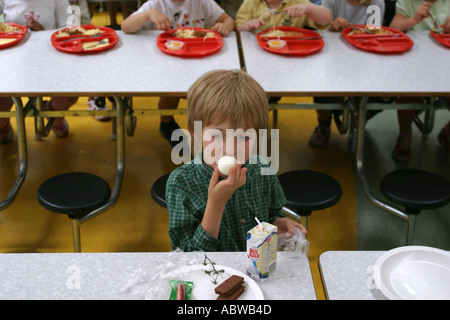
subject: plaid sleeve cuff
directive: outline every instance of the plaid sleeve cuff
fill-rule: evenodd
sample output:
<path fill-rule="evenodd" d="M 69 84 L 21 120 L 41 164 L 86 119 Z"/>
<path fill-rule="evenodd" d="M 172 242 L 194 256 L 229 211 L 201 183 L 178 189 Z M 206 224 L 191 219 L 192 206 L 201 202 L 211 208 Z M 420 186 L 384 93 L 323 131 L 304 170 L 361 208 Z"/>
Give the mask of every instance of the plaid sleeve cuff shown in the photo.
<path fill-rule="evenodd" d="M 193 236 L 192 240 L 195 246 L 201 250 L 206 252 L 207 251 L 220 251 L 220 240 L 217 239 L 211 236 L 202 228 L 201 223 L 197 228 Z"/>

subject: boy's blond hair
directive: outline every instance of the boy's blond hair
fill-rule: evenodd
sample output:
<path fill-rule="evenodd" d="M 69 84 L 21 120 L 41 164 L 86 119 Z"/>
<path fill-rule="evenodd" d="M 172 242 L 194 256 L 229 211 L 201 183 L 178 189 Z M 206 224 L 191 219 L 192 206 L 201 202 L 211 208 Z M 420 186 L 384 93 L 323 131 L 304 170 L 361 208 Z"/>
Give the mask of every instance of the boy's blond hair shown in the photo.
<path fill-rule="evenodd" d="M 193 132 L 194 128 L 194 121 L 202 121 L 202 126 L 204 127 L 216 124 L 228 120 L 232 129 L 236 129 L 244 127 L 256 129 L 256 130 L 266 128 L 268 113 L 268 106 L 267 97 L 262 87 L 250 76 L 246 72 L 239 70 L 215 70 L 202 75 L 190 88 L 187 95 L 187 122 L 189 131 Z"/>

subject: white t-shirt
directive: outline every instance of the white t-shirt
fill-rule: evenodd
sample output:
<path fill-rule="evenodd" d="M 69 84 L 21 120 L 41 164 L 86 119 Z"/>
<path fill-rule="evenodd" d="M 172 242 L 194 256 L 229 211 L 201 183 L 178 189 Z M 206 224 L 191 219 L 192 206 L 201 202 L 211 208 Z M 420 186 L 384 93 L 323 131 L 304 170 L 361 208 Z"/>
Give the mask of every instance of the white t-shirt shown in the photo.
<path fill-rule="evenodd" d="M 70 5 L 68 0 L 0 0 L 0 15 L 4 13 L 5 22 L 13 22 L 22 25 L 26 25 L 28 20 L 37 20 L 46 30 L 57 29 L 65 27 L 68 19 L 70 15 L 66 12 Z"/>
<path fill-rule="evenodd" d="M 182 3 L 176 2 L 172 0 L 149 0 L 140 7 L 134 14 L 141 13 L 151 9 L 156 10 L 168 16 L 171 23 L 171 29 L 182 27 L 199 27 L 203 28 L 206 26 L 213 26 L 217 20 L 224 11 L 214 0 L 187 0 Z M 149 20 L 144 26 L 145 29 L 156 29 L 156 26 Z"/>
<path fill-rule="evenodd" d="M 366 24 L 368 19 L 373 13 L 366 13 L 368 6 L 363 5 L 353 6 L 348 4 L 346 0 L 322 0 L 322 5 L 330 10 L 333 14 L 333 20 L 339 17 L 344 18 L 350 23 L 355 24 Z M 380 25 L 382 24 L 385 11 L 385 4 L 384 0 L 372 0 L 371 5 L 375 5 L 379 7 L 380 11 L 381 18 Z"/>

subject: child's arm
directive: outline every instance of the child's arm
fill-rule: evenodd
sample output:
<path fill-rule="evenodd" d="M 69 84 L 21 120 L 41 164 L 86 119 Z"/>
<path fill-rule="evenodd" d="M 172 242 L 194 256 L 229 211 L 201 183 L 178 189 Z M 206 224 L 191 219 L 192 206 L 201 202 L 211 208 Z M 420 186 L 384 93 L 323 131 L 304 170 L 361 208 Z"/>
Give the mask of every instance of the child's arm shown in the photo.
<path fill-rule="evenodd" d="M 391 22 L 390 27 L 396 29 L 403 31 L 407 31 L 423 20 L 429 16 L 430 10 L 432 3 L 426 2 L 417 7 L 416 12 L 414 16 L 408 18 L 404 16 L 404 15 L 400 13 L 396 13 L 394 17 Z"/>
<path fill-rule="evenodd" d="M 234 20 L 225 12 L 220 15 L 215 24 L 211 29 L 212 31 L 217 32 L 223 36 L 226 36 L 234 29 L 235 25 Z"/>
<path fill-rule="evenodd" d="M 291 17 L 296 18 L 294 17 L 299 17 L 303 15 L 306 15 L 318 24 L 324 26 L 330 23 L 332 19 L 332 15 L 330 11 L 326 8 L 311 4 L 297 4 L 286 8 L 284 11 Z"/>
<path fill-rule="evenodd" d="M 26 26 L 31 30 L 36 31 L 40 31 L 45 30 L 44 28 L 38 21 L 34 20 L 28 20 Z"/>
<path fill-rule="evenodd" d="M 219 181 L 219 171 L 217 167 L 215 169 L 212 176 L 208 190 L 208 198 L 201 225 L 204 231 L 214 238 L 218 238 L 220 227 L 225 206 L 227 202 L 238 188 L 245 184 L 247 168 L 241 168 L 242 165 L 237 164 L 233 169 L 232 167 L 226 180 Z"/>
<path fill-rule="evenodd" d="M 254 20 L 250 20 L 236 27 L 236 31 L 238 32 L 245 31 L 252 31 L 259 28 L 260 26 L 265 25 L 264 21 L 263 21 L 259 19 L 252 19 Z"/>
<path fill-rule="evenodd" d="M 164 30 L 166 31 L 170 29 L 170 21 L 168 17 L 162 13 L 156 10 L 151 9 L 137 14 L 132 15 L 127 18 L 122 22 L 121 27 L 122 31 L 126 33 L 134 33 L 142 29 L 143 26 L 149 21 L 155 24 L 158 30 Z"/>

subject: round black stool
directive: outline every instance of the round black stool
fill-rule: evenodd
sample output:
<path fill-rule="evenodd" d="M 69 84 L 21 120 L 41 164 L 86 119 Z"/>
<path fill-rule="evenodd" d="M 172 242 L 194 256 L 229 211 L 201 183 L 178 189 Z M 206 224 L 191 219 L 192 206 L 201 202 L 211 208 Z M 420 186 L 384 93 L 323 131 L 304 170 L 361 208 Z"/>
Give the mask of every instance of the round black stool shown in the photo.
<path fill-rule="evenodd" d="M 106 181 L 95 175 L 87 173 L 73 172 L 58 175 L 48 179 L 39 187 L 37 194 L 37 201 L 45 208 L 55 213 L 67 214 L 72 221 L 74 245 L 74 252 L 81 252 L 79 223 L 78 220 L 100 207 L 109 200 L 111 193 L 110 187 Z"/>
<path fill-rule="evenodd" d="M 167 207 L 166 204 L 166 199 L 165 194 L 167 181 L 169 177 L 170 173 L 165 175 L 164 175 L 157 179 L 153 184 L 151 190 L 151 195 L 152 197 L 155 201 L 157 203 L 161 206 L 165 208 Z"/>
<path fill-rule="evenodd" d="M 305 216 L 305 226 L 307 229 L 308 219 L 309 215 L 314 211 L 325 209 L 330 207 L 338 202 L 341 197 L 342 192 L 339 183 L 333 178 L 326 174 L 311 170 L 294 170 L 282 174 L 278 177 L 285 194 L 287 202 L 286 207 L 296 212 L 301 216 Z"/>
<path fill-rule="evenodd" d="M 416 216 L 424 209 L 436 209 L 450 203 L 450 183 L 438 175 L 427 171 L 416 169 L 403 169 L 394 171 L 386 175 L 382 180 L 380 186 L 382 194 L 389 200 L 404 207 L 406 213 L 410 218 L 407 237 L 407 245 L 411 244 L 413 239 Z"/>

